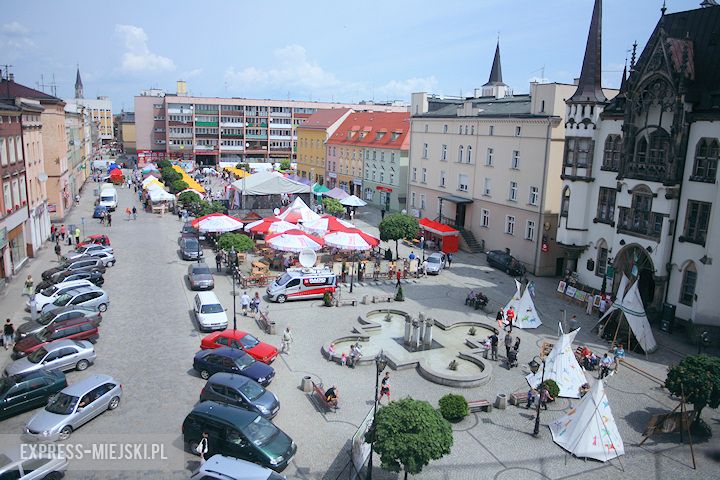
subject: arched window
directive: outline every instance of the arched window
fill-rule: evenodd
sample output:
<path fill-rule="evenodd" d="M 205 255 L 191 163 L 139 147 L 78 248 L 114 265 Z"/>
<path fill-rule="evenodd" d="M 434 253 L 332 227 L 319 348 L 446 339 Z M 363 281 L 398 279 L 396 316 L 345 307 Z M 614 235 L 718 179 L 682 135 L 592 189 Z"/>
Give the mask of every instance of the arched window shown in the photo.
<path fill-rule="evenodd" d="M 701 138 L 698 142 L 696 149 L 693 171 L 690 180 L 703 182 L 714 183 L 716 179 L 717 168 L 720 150 L 720 146 L 717 139 L 709 138 Z"/>
<path fill-rule="evenodd" d="M 463 146 L 461 145 L 458 150 L 458 163 L 462 163 L 463 161 L 464 154 L 463 151 Z"/>
<path fill-rule="evenodd" d="M 647 159 L 647 155 L 648 145 L 647 139 L 643 136 L 637 141 L 635 149 L 635 153 L 634 158 L 636 163 L 645 164 Z"/>
<path fill-rule="evenodd" d="M 608 135 L 604 145 L 604 152 L 602 170 L 617 171 L 619 167 L 621 149 L 622 147 L 622 137 L 619 135 Z"/>
<path fill-rule="evenodd" d="M 679 302 L 688 306 L 692 306 L 695 298 L 695 291 L 697 280 L 697 271 L 694 262 L 690 261 L 684 270 L 683 279 L 681 287 Z"/>
<path fill-rule="evenodd" d="M 669 136 L 663 129 L 657 129 L 650 134 L 649 149 L 649 153 L 648 160 L 650 164 L 661 165 L 665 164 L 667 157 L 667 153 L 669 149 Z"/>
<path fill-rule="evenodd" d="M 568 217 L 570 201 L 570 196 L 571 194 L 570 189 L 567 185 L 563 190 L 562 194 L 561 207 L 561 216 Z"/>
<path fill-rule="evenodd" d="M 608 259 L 608 247 L 607 243 L 604 239 L 598 240 L 597 249 L 596 267 L 595 274 L 600 277 L 604 277 L 606 274 Z"/>
<path fill-rule="evenodd" d="M 468 164 L 472 163 L 472 146 L 468 145 L 467 148 L 467 157 L 466 159 Z"/>

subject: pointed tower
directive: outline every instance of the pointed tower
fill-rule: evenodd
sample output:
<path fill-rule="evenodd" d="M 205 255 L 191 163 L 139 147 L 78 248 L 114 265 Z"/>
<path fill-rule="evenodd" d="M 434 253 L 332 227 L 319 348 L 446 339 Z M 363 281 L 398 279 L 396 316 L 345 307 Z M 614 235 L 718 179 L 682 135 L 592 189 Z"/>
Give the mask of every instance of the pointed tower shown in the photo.
<path fill-rule="evenodd" d="M 581 73 L 578 83 L 578 87 L 574 95 L 570 98 L 570 102 L 585 103 L 602 103 L 607 100 L 602 90 L 601 79 L 601 32 L 602 0 L 595 0 Z"/>
<path fill-rule="evenodd" d="M 84 98 L 83 93 L 83 86 L 79 70 L 79 65 L 77 68 L 75 87 L 75 98 L 78 99 L 82 99 Z"/>
<path fill-rule="evenodd" d="M 502 80 L 502 73 L 500 57 L 499 39 L 496 48 L 494 58 L 489 79 L 487 83 L 482 86 L 482 97 L 491 96 L 498 98 L 502 98 L 511 94 L 511 90 Z"/>

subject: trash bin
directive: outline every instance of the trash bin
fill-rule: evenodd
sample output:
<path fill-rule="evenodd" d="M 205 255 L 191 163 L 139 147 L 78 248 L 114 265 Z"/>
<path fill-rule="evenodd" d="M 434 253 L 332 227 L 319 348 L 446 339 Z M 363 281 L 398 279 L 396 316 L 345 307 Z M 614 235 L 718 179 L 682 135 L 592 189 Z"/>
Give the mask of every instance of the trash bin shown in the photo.
<path fill-rule="evenodd" d="M 659 327 L 662 332 L 671 333 L 674 326 L 676 307 L 674 304 L 664 303 Z"/>
<path fill-rule="evenodd" d="M 306 393 L 308 393 L 312 391 L 312 381 L 310 376 L 304 376 L 302 379 L 301 386 L 301 390 Z"/>
<path fill-rule="evenodd" d="M 497 395 L 495 405 L 496 403 L 496 408 L 501 409 L 506 409 L 507 405 L 507 399 L 506 395 L 501 393 Z"/>

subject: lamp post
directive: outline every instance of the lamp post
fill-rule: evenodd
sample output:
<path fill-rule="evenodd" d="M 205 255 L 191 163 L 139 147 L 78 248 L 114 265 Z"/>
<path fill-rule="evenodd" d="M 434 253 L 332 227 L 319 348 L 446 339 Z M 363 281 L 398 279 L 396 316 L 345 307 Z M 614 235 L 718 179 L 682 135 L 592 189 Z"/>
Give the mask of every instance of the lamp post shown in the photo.
<path fill-rule="evenodd" d="M 426 237 L 422 236 L 420 238 L 420 243 L 422 251 L 422 262 L 426 261 L 425 260 L 425 238 Z"/>
<path fill-rule="evenodd" d="M 352 259 L 351 266 L 351 278 L 349 292 L 351 293 L 353 292 L 354 278 L 354 267 L 355 269 L 356 256 L 357 256 L 355 252 L 354 251 L 351 255 L 351 261 Z"/>
<path fill-rule="evenodd" d="M 197 263 L 201 263 L 201 255 L 200 236 L 200 231 L 198 227 L 197 234 Z"/>
<path fill-rule="evenodd" d="M 541 380 L 538 392 L 538 399 L 536 411 L 536 415 L 534 428 L 533 435 L 536 436 L 539 434 L 540 420 L 541 393 L 543 386 L 544 381 L 545 365 L 545 360 L 546 359 L 542 358 L 542 369 Z M 529 367 L 532 373 L 536 374 L 539 369 L 540 365 L 535 359 L 540 357 L 536 356 L 529 363 Z"/>
<path fill-rule="evenodd" d="M 235 265 L 236 253 L 234 246 L 232 246 L 230 252 L 230 266 L 232 287 L 233 307 L 233 331 L 237 330 L 236 305 L 236 299 L 237 293 L 235 287 L 235 280 L 234 269 Z"/>
<path fill-rule="evenodd" d="M 382 351 L 375 357 L 376 375 L 375 395 L 374 400 L 373 420 L 371 426 L 371 432 L 372 430 L 370 455 L 367 469 L 366 480 L 372 480 L 373 458 L 373 449 L 375 441 L 376 417 L 377 413 L 379 386 L 379 378 L 380 376 L 387 366 L 387 359 Z"/>

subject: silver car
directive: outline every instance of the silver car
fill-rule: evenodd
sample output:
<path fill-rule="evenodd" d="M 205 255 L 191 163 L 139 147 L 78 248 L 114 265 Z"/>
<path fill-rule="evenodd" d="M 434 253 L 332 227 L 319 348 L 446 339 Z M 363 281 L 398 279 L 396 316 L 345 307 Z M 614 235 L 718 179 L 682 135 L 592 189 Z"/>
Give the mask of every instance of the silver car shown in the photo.
<path fill-rule="evenodd" d="M 58 479 L 63 477 L 64 473 L 67 469 L 68 461 L 64 456 L 48 454 L 49 455 L 34 454 L 28 455 L 21 451 L 15 453 L 0 453 L 0 479 L 7 479 L 29 480 L 52 479 Z"/>
<path fill-rule="evenodd" d="M 82 380 L 67 387 L 50 399 L 47 406 L 31 417 L 26 424 L 24 432 L 24 439 L 37 442 L 46 442 L 67 439 L 71 434 L 75 430 L 107 410 L 113 410 L 119 406 L 122 393 L 122 385 L 108 375 L 96 374 Z"/>
<path fill-rule="evenodd" d="M 115 265 L 116 261 L 113 252 L 103 251 L 99 251 L 91 254 L 94 257 L 100 259 L 105 267 L 111 267 Z"/>
<path fill-rule="evenodd" d="M 5 367 L 4 373 L 5 377 L 41 370 L 51 371 L 56 370 L 66 371 L 75 369 L 81 372 L 96 360 L 96 353 L 92 344 L 88 341 L 77 341 L 64 339 L 52 342 L 34 351 L 26 357 L 18 359 Z"/>
<path fill-rule="evenodd" d="M 214 289 L 214 279 L 211 271 L 207 264 L 203 262 L 199 263 L 193 263 L 188 266 L 188 280 L 192 290 L 210 289 Z"/>
<path fill-rule="evenodd" d="M 61 307 L 68 306 L 81 306 L 96 309 L 101 312 L 106 312 L 110 302 L 108 294 L 103 290 L 93 285 L 91 286 L 83 286 L 67 291 L 59 296 L 51 303 L 46 304 L 42 309 L 42 313 Z"/>
<path fill-rule="evenodd" d="M 98 244 L 87 244 L 65 254 L 63 258 L 67 259 L 71 259 L 89 255 L 92 256 L 96 256 L 100 252 L 106 252 L 112 254 L 114 253 L 112 246 L 106 246 Z"/>
<path fill-rule="evenodd" d="M 445 268 L 446 264 L 446 255 L 441 252 L 433 253 L 427 257 L 427 274 L 435 274 L 435 275 L 439 274 L 441 270 Z"/>

